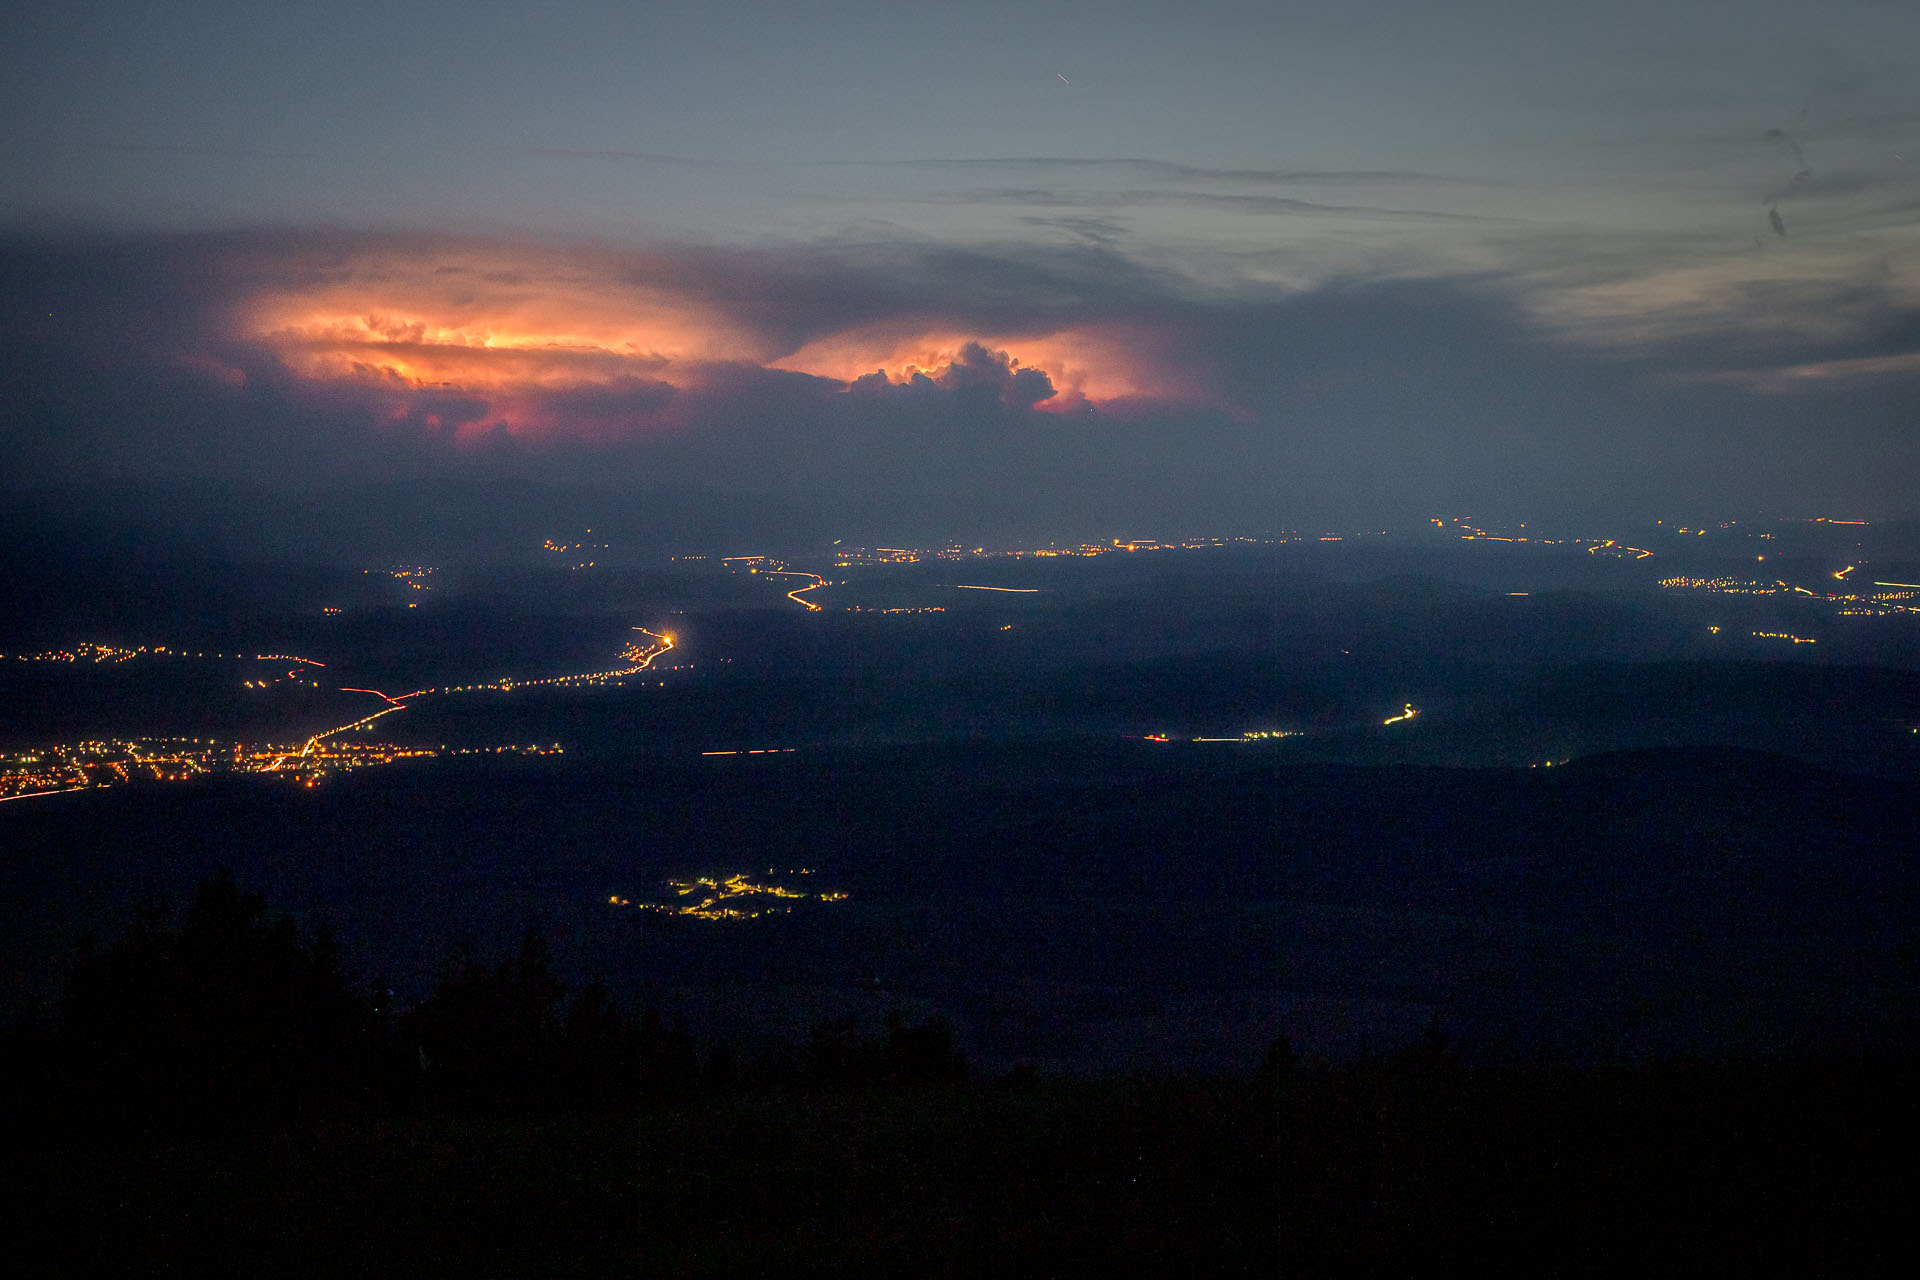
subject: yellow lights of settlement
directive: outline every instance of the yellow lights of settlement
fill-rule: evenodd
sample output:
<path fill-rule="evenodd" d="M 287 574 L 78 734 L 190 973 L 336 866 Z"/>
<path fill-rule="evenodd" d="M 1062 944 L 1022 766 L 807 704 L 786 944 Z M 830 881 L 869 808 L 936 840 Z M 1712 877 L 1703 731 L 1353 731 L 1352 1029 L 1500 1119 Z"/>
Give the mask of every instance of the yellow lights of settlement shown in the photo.
<path fill-rule="evenodd" d="M 663 902 L 636 901 L 618 893 L 608 896 L 607 905 L 617 908 L 632 908 L 655 913 L 711 920 L 744 920 L 779 914 L 791 914 L 793 903 L 808 900 L 826 903 L 846 901 L 848 894 L 842 891 L 809 891 L 792 888 L 773 879 L 781 873 L 769 867 L 765 881 L 751 878 L 748 873 L 670 880 L 665 886 L 673 891 L 671 899 Z M 813 876 L 813 868 L 788 869 L 787 876 Z"/>

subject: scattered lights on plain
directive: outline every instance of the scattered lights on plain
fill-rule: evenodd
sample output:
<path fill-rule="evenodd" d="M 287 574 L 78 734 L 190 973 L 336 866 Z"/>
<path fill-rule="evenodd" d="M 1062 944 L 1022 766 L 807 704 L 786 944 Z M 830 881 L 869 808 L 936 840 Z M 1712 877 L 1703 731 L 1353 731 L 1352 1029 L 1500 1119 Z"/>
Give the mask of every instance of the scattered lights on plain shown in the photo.
<path fill-rule="evenodd" d="M 461 756 L 545 756 L 565 753 L 560 743 L 464 748 L 433 747 L 363 742 L 292 745 L 189 738 L 99 739 L 39 747 L 12 756 L 0 752 L 0 801 L 135 783 L 177 783 L 211 775 L 272 774 L 311 789 L 330 776 L 412 759 Z"/>
<path fill-rule="evenodd" d="M 1234 736 L 1196 736 L 1179 740 L 1164 732 L 1140 735 L 1140 740 L 1158 743 L 1171 743 L 1177 741 L 1185 741 L 1195 743 L 1250 743 L 1272 741 L 1305 736 L 1305 730 L 1250 730 Z"/>
<path fill-rule="evenodd" d="M 1866 592 L 1817 591 L 1778 579 L 1762 580 L 1720 576 L 1708 578 L 1689 576 L 1672 576 L 1658 580 L 1658 585 L 1666 590 L 1763 597 L 1798 596 L 1830 606 L 1835 616 L 1856 617 L 1878 617 L 1920 614 L 1920 585 L 1874 582 L 1873 587 L 1888 589 Z M 1859 566 L 1853 565 L 1831 575 L 1834 580 L 1843 581 Z M 1768 638 L 1784 638 L 1775 633 L 1755 631 L 1754 635 Z"/>
<path fill-rule="evenodd" d="M 747 872 L 724 877 L 700 877 L 667 881 L 666 887 L 673 891 L 668 901 L 637 901 L 623 894 L 610 894 L 605 903 L 611 907 L 712 920 L 743 920 L 791 912 L 796 902 L 809 901 L 832 903 L 848 900 L 848 893 L 836 890 L 818 891 L 795 889 L 773 879 L 782 873 L 768 867 L 764 881 L 751 878 Z M 813 868 L 799 868 L 786 871 L 787 877 L 809 877 L 815 874 Z"/>

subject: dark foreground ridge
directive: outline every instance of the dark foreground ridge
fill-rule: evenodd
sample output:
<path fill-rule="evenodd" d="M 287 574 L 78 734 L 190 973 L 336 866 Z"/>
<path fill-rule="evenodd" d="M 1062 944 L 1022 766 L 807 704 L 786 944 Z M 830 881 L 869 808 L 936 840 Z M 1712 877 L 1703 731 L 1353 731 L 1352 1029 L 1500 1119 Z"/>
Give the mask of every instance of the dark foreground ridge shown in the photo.
<path fill-rule="evenodd" d="M 427 1274 L 671 1274 L 1152 1275 L 1409 1274 L 1465 1265 L 1498 1273 L 1573 1274 L 1733 1265 L 1768 1273 L 1885 1272 L 1909 1208 L 1898 1177 L 1917 1136 L 1905 1068 L 1665 1068 L 1619 1072 L 1456 1072 L 1378 1065 L 1300 1070 L 1262 1079 L 748 1091 L 690 1096 L 648 1107 L 514 1117 L 432 1112 L 389 1118 L 344 1117 L 272 1133 L 50 1152 L 15 1161 L 6 1197 L 31 1228 L 11 1234 L 20 1250 L 48 1242 L 82 1274 L 348 1273 L 402 1267 Z"/>
<path fill-rule="evenodd" d="M 58 1247 L 78 1271 L 280 1271 L 404 1265 L 472 1274 L 572 1273 L 585 1266 L 703 1274 L 882 1268 L 932 1275 L 960 1263 L 1063 1269 L 1072 1259 L 1207 1258 L 1229 1273 L 1272 1263 L 1273 1144 L 1270 1082 L 1247 1079 L 1132 1088 L 1039 1082 L 1030 1073 L 975 1084 L 944 1020 L 891 1018 L 876 1038 L 848 1019 L 817 1023 L 805 1044 L 767 1043 L 748 1059 L 725 1043 L 703 1044 L 650 1011 L 631 1019 L 594 983 L 572 991 L 554 975 L 538 933 L 497 966 L 459 957 L 427 998 L 400 1012 L 346 980 L 326 938 L 307 938 L 224 877 L 204 883 L 176 927 L 149 915 L 75 968 L 54 1020 L 16 1029 L 4 1044 L 5 1143 L 14 1155 L 0 1198 L 19 1216 L 18 1238 Z"/>
<path fill-rule="evenodd" d="M 149 916 L 76 967 L 56 1020 L 16 1031 L 5 1044 L 8 1179 L 0 1194 L 19 1219 L 16 1241 L 55 1246 L 76 1271 L 242 1273 L 405 1267 L 437 1274 L 796 1274 L 1275 1274 L 1277 1268 L 1357 1274 L 1466 1265 L 1569 1274 L 1630 1265 L 1816 1268 L 1867 1262 L 1906 1209 L 1897 1170 L 1920 1135 L 1908 1059 L 1684 1062 L 1628 1067 L 1463 1067 L 1439 1024 L 1396 1052 L 1332 1065 L 1301 1065 L 1283 1037 L 1254 1069 L 1234 1076 L 1107 1079 L 971 1076 L 945 1022 L 892 1019 L 878 1038 L 845 1021 L 816 1024 L 808 1040 L 744 1054 L 621 1010 L 594 984 L 571 990 L 553 974 L 537 933 L 497 965 L 458 958 L 425 1000 L 399 1011 L 345 979 L 325 938 L 304 938 L 227 879 L 205 883 L 176 925 Z"/>

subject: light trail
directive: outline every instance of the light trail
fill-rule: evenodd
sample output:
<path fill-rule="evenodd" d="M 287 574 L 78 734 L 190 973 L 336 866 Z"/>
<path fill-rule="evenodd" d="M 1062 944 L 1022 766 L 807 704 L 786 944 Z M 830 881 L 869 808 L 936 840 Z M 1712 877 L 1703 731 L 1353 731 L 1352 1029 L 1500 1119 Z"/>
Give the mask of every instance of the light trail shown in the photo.
<path fill-rule="evenodd" d="M 396 707 L 403 705 L 401 698 L 391 697 L 378 690 L 361 688 L 342 687 L 341 692 L 361 692 L 368 693 L 381 698 Z M 401 697 L 409 697 L 415 695 L 409 694 Z"/>
<path fill-rule="evenodd" d="M 324 739 L 360 728 L 383 716 L 406 708 L 406 704 L 377 690 L 354 688 L 342 688 L 342 692 L 365 692 L 381 698 L 391 705 L 380 711 L 351 723 L 314 735 L 307 740 L 297 758 L 307 758 Z M 264 771 L 271 772 L 278 771 L 287 759 L 296 757 L 282 756 Z"/>
<path fill-rule="evenodd" d="M 653 660 L 674 647 L 673 639 L 670 634 L 655 633 L 643 627 L 636 626 L 631 629 L 654 638 L 661 643 L 658 648 L 644 656 L 632 670 L 636 672 L 647 668 Z"/>
<path fill-rule="evenodd" d="M 308 739 L 299 755 L 304 758 L 324 739 L 362 727 L 381 717 L 406 709 L 405 704 L 396 704 L 349 724 L 314 735 Z M 276 762 L 275 768 L 287 758 L 283 756 L 281 761 Z"/>
<path fill-rule="evenodd" d="M 809 611 L 822 611 L 822 606 L 817 603 L 801 599 L 802 593 L 831 585 L 820 575 L 803 571 L 765 570 L 766 576 L 800 576 L 812 579 L 812 583 L 785 593 L 788 597 Z"/>
<path fill-rule="evenodd" d="M 1907 583 L 1885 582 L 1874 580 L 1873 585 L 1879 586 L 1912 589 L 1920 589 L 1920 583 L 1913 584 Z"/>
<path fill-rule="evenodd" d="M 402 695 L 400 699 L 488 690 L 507 692 L 523 688 L 545 686 L 564 686 L 613 680 L 645 670 L 660 656 L 674 647 L 672 635 L 652 632 L 642 626 L 630 628 L 652 637 L 657 642 L 654 646 L 627 645 L 621 656 L 634 665 L 597 672 L 577 673 L 551 677 L 520 680 L 509 678 L 491 683 L 461 686 L 433 687 Z"/>
<path fill-rule="evenodd" d="M 1592 555 L 1608 550 L 1618 553 L 1632 552 L 1636 560 L 1650 557 L 1653 553 L 1649 550 L 1628 546 L 1611 539 L 1606 539 L 1596 544 L 1587 548 L 1588 554 Z"/>
<path fill-rule="evenodd" d="M 967 584 L 954 584 L 954 589 L 960 589 L 990 591 L 1009 593 L 1038 593 L 1040 589 L 1028 588 L 1012 588 Z"/>
<path fill-rule="evenodd" d="M 87 787 L 75 787 L 61 788 L 23 793 L 11 796 L 0 797 L 0 803 L 11 801 L 91 789 Z"/>
<path fill-rule="evenodd" d="M 1408 721 L 1416 717 L 1420 713 L 1411 703 L 1407 703 L 1404 710 L 1401 714 L 1388 718 L 1381 723 L 1385 725 Z"/>

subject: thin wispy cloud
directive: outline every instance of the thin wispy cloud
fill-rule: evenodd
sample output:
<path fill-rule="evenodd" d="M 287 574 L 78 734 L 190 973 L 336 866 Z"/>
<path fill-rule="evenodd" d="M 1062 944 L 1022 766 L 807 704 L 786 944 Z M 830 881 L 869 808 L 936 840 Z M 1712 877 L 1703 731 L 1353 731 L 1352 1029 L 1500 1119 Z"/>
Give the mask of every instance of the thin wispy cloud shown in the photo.
<path fill-rule="evenodd" d="M 1329 203 L 1281 196 L 1146 188 L 1124 189 L 1069 189 L 1046 187 L 983 188 L 945 193 L 939 198 L 954 204 L 1010 204 L 1046 207 L 1109 209 L 1160 206 L 1205 209 L 1263 217 L 1314 216 L 1335 215 L 1368 218 L 1447 222 L 1486 223 L 1517 221 L 1490 215 L 1350 203 Z"/>
<path fill-rule="evenodd" d="M 121 140 L 68 139 L 39 141 L 29 144 L 40 150 L 63 152 L 97 152 L 114 154 L 229 159 L 313 160 L 322 158 L 319 152 L 296 149 L 278 149 L 205 143 L 179 143 Z"/>
<path fill-rule="evenodd" d="M 1840 383 L 1866 383 L 1900 379 L 1909 383 L 1920 373 L 1920 351 L 1891 355 L 1863 357 L 1761 368 L 1699 371 L 1673 375 L 1678 382 L 1721 383 L 1773 394 L 1814 393 Z"/>
<path fill-rule="evenodd" d="M 1009 169 L 1046 172 L 1101 171 L 1132 174 L 1172 182 L 1212 182 L 1248 185 L 1407 184 L 1480 187 L 1504 185 L 1485 178 L 1411 170 L 1369 169 L 1245 168 L 1213 167 L 1136 157 L 956 157 L 854 162 L 865 166 L 905 169 Z"/>
<path fill-rule="evenodd" d="M 704 166 L 711 162 L 674 154 L 616 149 L 571 148 L 547 145 L 503 145 L 491 149 L 503 153 L 533 157 L 618 164 L 686 166 Z"/>
<path fill-rule="evenodd" d="M 1065 215 L 1053 216 L 1025 215 L 1018 220 L 1023 225 L 1060 231 L 1077 241 L 1097 248 L 1109 250 L 1115 248 L 1127 235 L 1127 226 L 1120 220 L 1092 215 Z"/>

